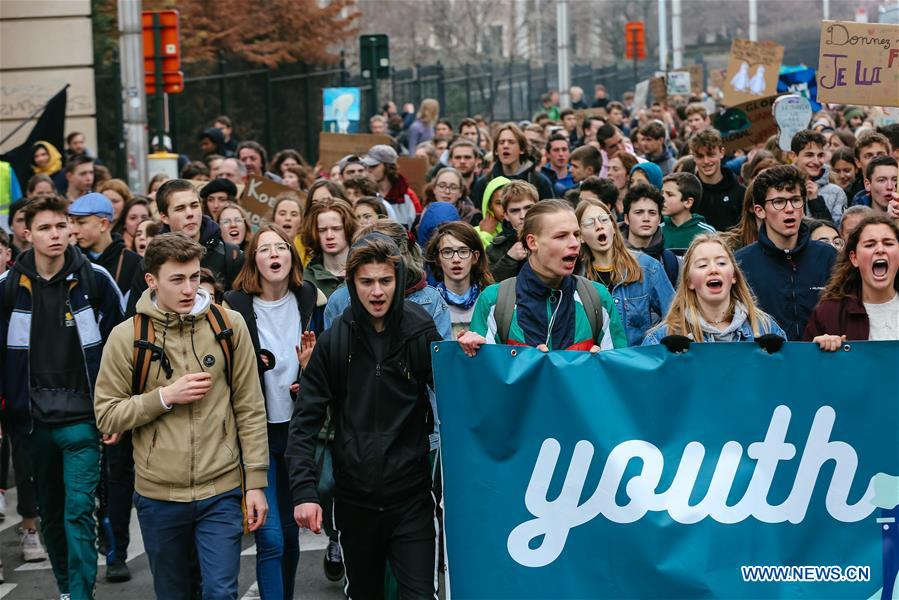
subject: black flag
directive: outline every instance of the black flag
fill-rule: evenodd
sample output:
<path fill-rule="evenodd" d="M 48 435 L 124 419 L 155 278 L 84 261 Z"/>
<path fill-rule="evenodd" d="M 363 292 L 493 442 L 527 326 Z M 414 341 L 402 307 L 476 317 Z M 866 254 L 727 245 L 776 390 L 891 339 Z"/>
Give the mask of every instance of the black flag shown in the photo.
<path fill-rule="evenodd" d="M 31 163 L 33 152 L 33 144 L 39 140 L 44 140 L 55 146 L 60 152 L 64 154 L 65 120 L 68 84 L 63 89 L 49 100 L 25 142 L 13 149 L 0 156 L 0 160 L 10 163 L 17 177 L 24 192 L 27 183 L 33 174 Z"/>

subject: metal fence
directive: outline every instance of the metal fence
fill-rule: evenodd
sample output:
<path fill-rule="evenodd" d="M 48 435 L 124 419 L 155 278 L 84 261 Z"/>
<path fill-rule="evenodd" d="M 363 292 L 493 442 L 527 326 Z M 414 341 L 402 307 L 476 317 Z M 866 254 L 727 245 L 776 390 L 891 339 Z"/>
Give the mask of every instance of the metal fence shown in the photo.
<path fill-rule="evenodd" d="M 195 64 L 185 78 L 184 93 L 167 96 L 169 121 L 167 125 L 175 151 L 193 157 L 199 157 L 199 134 L 217 115 L 226 114 L 234 121 L 235 134 L 241 139 L 256 139 L 272 152 L 285 148 L 295 148 L 312 161 L 317 157 L 318 134 L 322 126 L 322 88 L 340 86 L 361 87 L 363 124 L 372 112 L 370 105 L 370 82 L 348 72 L 343 63 L 335 67 L 316 69 L 302 63 L 286 65 L 274 70 L 254 68 L 221 58 L 217 63 Z M 490 120 L 527 120 L 539 109 L 541 94 L 558 87 L 557 68 L 553 63 L 503 62 L 486 61 L 449 68 L 439 63 L 392 71 L 390 79 L 380 83 L 381 98 L 386 91 L 395 103 L 411 102 L 418 106 L 422 99 L 430 97 L 440 101 L 442 116 L 456 122 L 464 117 L 479 114 Z M 118 65 L 112 64 L 97 68 L 98 128 L 98 150 L 113 172 L 120 175 L 124 172 Z M 604 83 L 610 98 L 616 98 L 635 84 L 632 66 L 594 67 L 588 64 L 574 64 L 571 73 L 571 84 L 583 87 L 588 103 L 595 83 Z M 653 73 L 652 66 L 644 64 L 636 76 L 642 80 Z"/>

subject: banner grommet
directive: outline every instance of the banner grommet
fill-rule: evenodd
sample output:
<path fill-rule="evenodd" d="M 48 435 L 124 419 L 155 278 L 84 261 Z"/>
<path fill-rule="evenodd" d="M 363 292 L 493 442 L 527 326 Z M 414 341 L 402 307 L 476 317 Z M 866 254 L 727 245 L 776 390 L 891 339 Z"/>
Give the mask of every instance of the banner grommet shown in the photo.
<path fill-rule="evenodd" d="M 849 352 L 851 349 L 851 345 L 847 343 L 842 346 L 843 351 L 845 352 Z"/>
<path fill-rule="evenodd" d="M 510 353 L 512 357 L 516 357 L 517 355 L 517 351 L 516 349 L 512 349 L 510 352 Z"/>

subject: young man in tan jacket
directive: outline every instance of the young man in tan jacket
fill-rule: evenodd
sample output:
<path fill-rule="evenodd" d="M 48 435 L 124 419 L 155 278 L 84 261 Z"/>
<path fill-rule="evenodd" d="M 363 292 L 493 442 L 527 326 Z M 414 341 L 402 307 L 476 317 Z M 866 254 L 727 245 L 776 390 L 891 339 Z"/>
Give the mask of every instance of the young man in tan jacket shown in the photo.
<path fill-rule="evenodd" d="M 250 532 L 262 526 L 268 511 L 264 491 L 267 481 L 268 456 L 265 408 L 259 382 L 256 358 L 246 324 L 238 312 L 219 308 L 231 322 L 230 352 L 212 327 L 211 298 L 198 284 L 203 247 L 181 234 L 158 235 L 148 247 L 144 258 L 148 288 L 137 303 L 137 312 L 153 329 L 152 343 L 153 358 L 142 387 L 133 373 L 143 371 L 135 364 L 135 325 L 133 317 L 114 329 L 105 348 L 96 387 L 95 409 L 99 430 L 111 434 L 132 430 L 135 468 L 135 504 L 158 598 L 189 599 L 191 587 L 189 548 L 196 546 L 202 578 L 204 598 L 235 598 L 237 593 L 242 522 L 241 473 L 245 478 L 247 516 Z"/>

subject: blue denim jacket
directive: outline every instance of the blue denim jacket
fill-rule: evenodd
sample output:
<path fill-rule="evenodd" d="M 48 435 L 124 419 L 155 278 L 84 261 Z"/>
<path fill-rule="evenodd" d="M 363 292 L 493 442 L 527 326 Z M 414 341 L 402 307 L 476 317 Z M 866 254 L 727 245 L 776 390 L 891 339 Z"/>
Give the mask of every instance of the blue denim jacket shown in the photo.
<path fill-rule="evenodd" d="M 647 331 L 661 320 L 667 313 L 674 296 L 674 290 L 660 262 L 645 254 L 637 252 L 635 256 L 643 272 L 643 281 L 613 286 L 611 292 L 626 331 L 628 346 L 639 346 L 643 341 Z"/>
<path fill-rule="evenodd" d="M 422 306 L 432 317 L 438 332 L 444 340 L 453 340 L 451 317 L 448 306 L 438 291 L 429 285 L 425 287 L 409 295 L 406 299 Z M 350 304 L 349 293 L 345 284 L 337 288 L 329 298 L 324 313 L 324 326 L 327 330 L 333 321 L 340 317 Z"/>
<path fill-rule="evenodd" d="M 732 341 L 742 341 L 746 342 L 753 341 L 756 337 L 753 333 L 750 323 L 742 306 L 738 306 L 735 318 L 741 321 L 738 326 L 732 333 L 727 336 Z M 759 336 L 771 334 L 787 339 L 785 332 L 772 317 L 768 316 L 760 324 Z M 642 345 L 646 346 L 659 344 L 668 334 L 668 328 L 666 324 L 662 324 L 648 333 Z M 706 342 L 713 342 L 720 341 L 704 333 L 706 337 Z M 763 322 L 767 319 L 767 325 Z"/>

